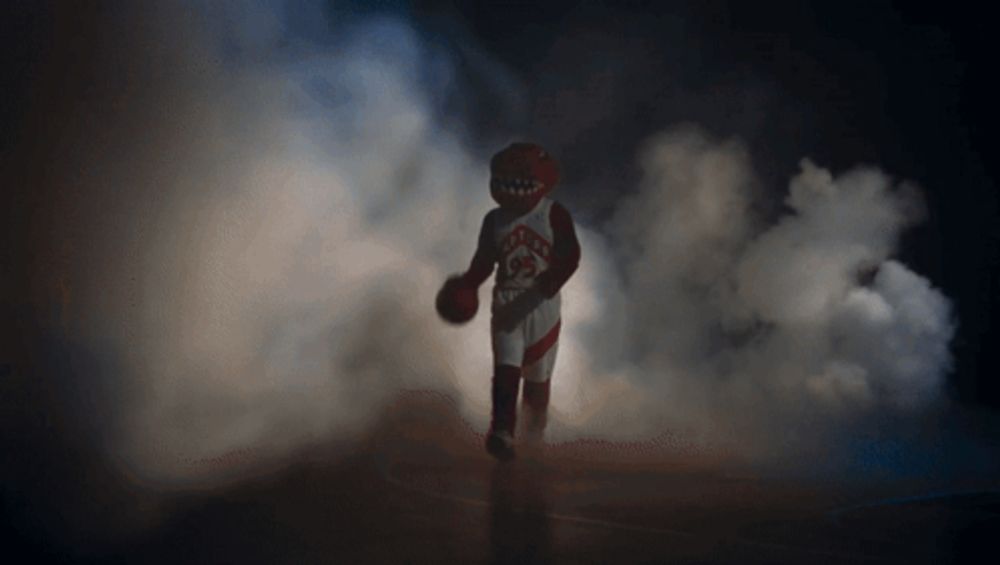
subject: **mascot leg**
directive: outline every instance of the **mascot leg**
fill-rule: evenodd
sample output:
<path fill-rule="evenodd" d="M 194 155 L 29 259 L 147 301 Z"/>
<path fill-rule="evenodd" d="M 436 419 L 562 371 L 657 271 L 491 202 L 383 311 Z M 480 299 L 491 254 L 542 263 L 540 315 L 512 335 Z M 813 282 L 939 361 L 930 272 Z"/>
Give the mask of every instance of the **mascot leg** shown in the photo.
<path fill-rule="evenodd" d="M 487 450 L 498 459 L 506 460 L 514 457 L 513 440 L 516 419 L 517 399 L 519 391 L 521 372 L 519 367 L 508 365 L 500 365 L 495 368 L 491 391 L 492 401 L 492 421 L 486 443 Z"/>
<path fill-rule="evenodd" d="M 537 441 L 541 439 L 547 423 L 547 411 L 550 395 L 550 380 L 543 382 L 535 382 L 525 381 L 522 403 L 524 417 L 525 431 L 529 438 Z"/>
<path fill-rule="evenodd" d="M 526 438 L 531 444 L 540 445 L 547 422 L 547 412 L 550 400 L 551 380 L 558 349 L 558 341 L 552 338 L 558 335 L 558 323 L 554 330 L 550 330 L 547 336 L 541 339 L 535 347 L 529 349 L 529 353 L 535 353 L 528 357 L 532 362 L 524 367 L 522 374 L 524 382 L 524 388 L 522 402 L 522 423 Z M 541 358 L 530 359 L 538 355 L 532 349 L 541 352 Z"/>

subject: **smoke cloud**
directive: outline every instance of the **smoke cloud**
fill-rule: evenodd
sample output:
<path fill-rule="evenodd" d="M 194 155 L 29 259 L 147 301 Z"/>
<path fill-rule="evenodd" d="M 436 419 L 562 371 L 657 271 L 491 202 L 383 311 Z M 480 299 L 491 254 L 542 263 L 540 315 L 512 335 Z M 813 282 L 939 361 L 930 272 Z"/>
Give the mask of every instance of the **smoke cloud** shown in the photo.
<path fill-rule="evenodd" d="M 883 413 L 912 414 L 937 403 L 951 361 L 947 344 L 955 331 L 947 299 L 924 279 L 891 258 L 903 230 L 921 217 L 922 203 L 917 189 L 907 184 L 895 186 L 891 178 L 873 167 L 859 167 L 836 177 L 806 159 L 789 185 L 785 211 L 777 218 L 763 218 L 753 205 L 760 194 L 745 147 L 737 140 L 715 141 L 697 127 L 683 126 L 650 139 L 640 159 L 645 177 L 636 193 L 623 202 L 602 233 L 611 247 L 610 279 L 594 283 L 584 292 L 601 297 L 611 287 L 614 300 L 603 302 L 604 310 L 583 323 L 592 325 L 584 351 L 603 358 L 625 360 L 614 371 L 633 409 L 609 400 L 599 427 L 615 434 L 655 433 L 658 429 L 687 429 L 709 443 L 719 442 L 752 451 L 786 439 L 781 431 L 808 422 L 819 426 L 815 433 L 832 432 Z M 600 334 L 624 335 L 609 349 Z M 585 270 L 583 286 L 599 275 Z"/>
<path fill-rule="evenodd" d="M 61 209 L 70 213 L 51 239 L 66 258 L 46 299 L 60 307 L 48 324 L 79 349 L 113 361 L 102 375 L 104 448 L 134 476 L 146 482 L 187 483 L 219 479 L 218 461 L 235 452 L 247 454 L 225 466 L 225 473 L 311 445 L 357 437 L 401 389 L 431 389 L 452 395 L 471 424 L 482 430 L 488 421 L 490 365 L 485 287 L 478 319 L 459 330 L 440 323 L 432 309 L 434 292 L 447 275 L 467 266 L 482 216 L 489 209 L 487 148 L 470 147 L 460 126 L 441 117 L 443 100 L 463 93 L 452 54 L 426 41 L 406 22 L 385 16 L 330 23 L 335 33 L 310 33 L 328 19 L 318 6 L 300 4 L 293 23 L 279 5 L 172 12 L 140 31 L 163 39 L 154 84 L 156 105 L 137 144 L 131 127 L 77 168 Z M 882 410 L 913 414 L 937 402 L 950 362 L 948 345 L 955 329 L 948 300 L 923 278 L 892 258 L 902 231 L 920 219 L 920 192 L 868 166 L 835 175 L 806 159 L 791 182 L 780 217 L 763 217 L 759 204 L 764 195 L 742 142 L 715 139 L 694 125 L 673 126 L 648 141 L 639 159 L 644 175 L 638 187 L 628 187 L 613 217 L 603 225 L 578 225 L 585 258 L 564 292 L 564 330 L 554 382 L 552 440 L 586 437 L 645 439 L 669 433 L 697 442 L 756 450 L 770 431 L 807 419 L 832 432 Z"/>

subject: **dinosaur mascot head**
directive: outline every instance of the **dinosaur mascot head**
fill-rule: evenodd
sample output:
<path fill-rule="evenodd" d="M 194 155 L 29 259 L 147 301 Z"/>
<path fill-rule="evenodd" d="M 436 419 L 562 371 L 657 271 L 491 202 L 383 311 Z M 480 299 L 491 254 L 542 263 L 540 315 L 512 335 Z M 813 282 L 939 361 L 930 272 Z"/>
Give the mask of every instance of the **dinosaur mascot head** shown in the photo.
<path fill-rule="evenodd" d="M 491 174 L 490 189 L 492 198 L 503 208 L 521 213 L 530 211 L 546 195 L 554 188 L 559 178 L 558 165 L 549 153 L 537 144 L 532 143 L 518 142 L 510 145 L 493 156 L 490 163 Z"/>

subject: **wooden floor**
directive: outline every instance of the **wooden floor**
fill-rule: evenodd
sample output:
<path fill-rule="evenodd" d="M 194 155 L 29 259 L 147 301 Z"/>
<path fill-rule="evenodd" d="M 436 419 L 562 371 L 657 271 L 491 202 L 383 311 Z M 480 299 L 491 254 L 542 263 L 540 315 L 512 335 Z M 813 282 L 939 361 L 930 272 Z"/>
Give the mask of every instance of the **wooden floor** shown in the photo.
<path fill-rule="evenodd" d="M 926 482 L 842 483 L 740 476 L 722 471 L 717 461 L 691 453 L 630 455 L 609 445 L 557 445 L 524 453 L 512 463 L 497 464 L 480 449 L 481 439 L 468 429 L 446 402 L 426 398 L 402 402 L 372 435 L 348 453 L 319 449 L 268 472 L 220 489 L 187 492 L 171 498 L 166 521 L 128 541 L 77 554 L 62 553 L 66 561 L 137 563 L 887 563 L 981 562 L 981 554 L 1000 533 L 1000 497 L 990 484 L 941 485 Z"/>

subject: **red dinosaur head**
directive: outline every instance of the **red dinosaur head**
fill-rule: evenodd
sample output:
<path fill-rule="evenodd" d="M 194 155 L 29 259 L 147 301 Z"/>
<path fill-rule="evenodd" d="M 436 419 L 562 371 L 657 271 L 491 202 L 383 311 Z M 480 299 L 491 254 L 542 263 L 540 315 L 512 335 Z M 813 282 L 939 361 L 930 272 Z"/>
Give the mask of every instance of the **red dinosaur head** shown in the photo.
<path fill-rule="evenodd" d="M 536 144 L 523 142 L 518 142 L 510 145 L 493 156 L 490 163 L 491 173 L 490 188 L 492 197 L 501 207 L 520 212 L 528 212 L 547 194 L 551 191 L 558 181 L 559 175 L 557 163 L 543 148 Z"/>

